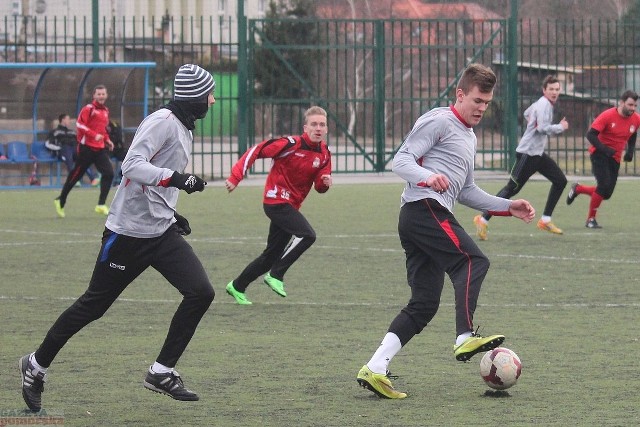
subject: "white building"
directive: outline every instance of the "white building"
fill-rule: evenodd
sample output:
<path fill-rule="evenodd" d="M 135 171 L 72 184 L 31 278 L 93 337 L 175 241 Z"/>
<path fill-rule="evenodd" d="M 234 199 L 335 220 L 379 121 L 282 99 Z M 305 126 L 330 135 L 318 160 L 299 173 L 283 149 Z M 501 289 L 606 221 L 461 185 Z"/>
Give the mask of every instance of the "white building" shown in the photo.
<path fill-rule="evenodd" d="M 165 42 L 182 43 L 200 42 L 225 43 L 234 43 L 237 38 L 237 0 L 98 0 L 99 9 L 98 13 L 100 25 L 105 22 L 112 23 L 115 16 L 116 24 L 107 29 L 99 28 L 100 33 L 120 39 L 130 39 L 136 37 L 163 37 Z M 65 34 L 72 35 L 83 30 L 85 24 L 77 25 L 86 22 L 87 27 L 86 32 L 91 36 L 92 8 L 93 0 L 0 0 L 0 22 L 7 23 L 6 30 L 0 29 L 0 37 L 7 38 L 9 43 L 14 38 L 26 34 L 28 38 L 42 36 L 60 38 Z M 244 13 L 249 18 L 264 18 L 269 5 L 269 0 L 244 0 Z M 24 22 L 31 23 L 26 30 L 22 27 Z M 56 30 L 54 35 L 53 30 L 54 21 Z"/>

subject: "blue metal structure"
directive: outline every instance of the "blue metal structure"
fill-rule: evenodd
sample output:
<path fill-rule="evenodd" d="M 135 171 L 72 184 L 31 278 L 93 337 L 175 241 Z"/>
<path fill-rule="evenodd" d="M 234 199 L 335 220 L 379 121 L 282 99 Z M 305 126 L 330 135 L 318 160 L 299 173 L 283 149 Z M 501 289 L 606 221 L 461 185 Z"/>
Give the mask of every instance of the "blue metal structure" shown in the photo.
<path fill-rule="evenodd" d="M 105 84 L 109 92 L 107 103 L 111 111 L 111 118 L 119 122 L 123 130 L 124 136 L 132 136 L 141 120 L 147 115 L 150 107 L 149 87 L 153 85 L 151 72 L 156 66 L 156 62 L 88 63 L 57 63 L 39 62 L 35 63 L 0 63 L 0 80 L 4 82 L 0 89 L 0 118 L 3 124 L 0 128 L 0 146 L 10 141 L 19 140 L 29 147 L 29 163 L 33 163 L 35 153 L 31 149 L 42 143 L 49 131 L 52 123 L 62 112 L 77 116 L 84 105 L 90 101 L 93 88 L 98 84 Z M 1 188 L 21 187 L 29 184 L 25 178 L 31 171 L 14 161 L 7 161 L 0 174 L 4 184 L 0 184 Z M 44 173 L 49 175 L 49 185 L 41 186 L 59 186 L 61 181 L 59 160 L 44 161 L 38 159 L 39 166 L 45 166 Z"/>
<path fill-rule="evenodd" d="M 76 116 L 84 104 L 83 100 L 87 91 L 87 85 L 92 74 L 99 70 L 113 70 L 118 69 L 126 72 L 118 92 L 121 98 L 116 101 L 121 110 L 115 115 L 123 120 L 123 111 L 126 106 L 137 105 L 141 108 L 142 113 L 138 122 L 148 115 L 149 97 L 148 90 L 150 78 L 149 76 L 150 70 L 156 67 L 156 62 L 132 62 L 112 63 L 104 62 L 102 63 L 0 63 L 0 70 L 12 69 L 35 70 L 42 69 L 34 89 L 31 108 L 32 114 L 32 129 L 20 129 L 6 130 L 0 129 L 0 134 L 19 134 L 32 133 L 32 141 L 38 140 L 38 134 L 48 132 L 48 130 L 38 130 L 38 109 L 40 97 L 43 89 L 48 83 L 48 77 L 53 70 L 73 69 L 82 71 L 81 77 L 78 82 L 77 87 L 67 87 L 65 92 L 75 99 L 75 110 Z M 144 71 L 143 92 L 139 101 L 131 102 L 127 100 L 128 88 L 133 73 L 140 69 Z M 133 130 L 123 126 L 125 132 Z"/>

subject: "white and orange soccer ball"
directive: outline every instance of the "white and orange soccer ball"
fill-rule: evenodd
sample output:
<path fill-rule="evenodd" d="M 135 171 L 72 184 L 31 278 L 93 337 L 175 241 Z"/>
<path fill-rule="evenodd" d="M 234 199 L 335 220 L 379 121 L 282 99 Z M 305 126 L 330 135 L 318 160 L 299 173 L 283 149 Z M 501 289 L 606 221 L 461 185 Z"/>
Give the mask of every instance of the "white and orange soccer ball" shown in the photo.
<path fill-rule="evenodd" d="M 521 374 L 522 366 L 521 362 L 517 354 L 508 348 L 503 347 L 499 347 L 485 353 L 480 362 L 480 374 L 485 383 L 490 387 L 497 390 L 504 390 L 509 388 L 516 384 Z"/>

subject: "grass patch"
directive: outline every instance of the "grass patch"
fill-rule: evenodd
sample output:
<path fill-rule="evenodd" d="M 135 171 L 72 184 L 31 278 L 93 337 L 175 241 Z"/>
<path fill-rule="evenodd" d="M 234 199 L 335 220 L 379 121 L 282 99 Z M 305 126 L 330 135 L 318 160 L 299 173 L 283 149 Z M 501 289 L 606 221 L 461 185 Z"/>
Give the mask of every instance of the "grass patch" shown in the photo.
<path fill-rule="evenodd" d="M 485 332 L 506 334 L 505 346 L 517 352 L 524 364 L 520 383 L 502 395 L 489 394 L 479 375 L 479 356 L 464 365 L 453 358 L 454 325 L 453 294 L 449 281 L 445 287 L 440 312 L 426 329 L 398 354 L 390 367 L 399 377 L 393 384 L 410 395 L 403 401 L 382 400 L 358 387 L 354 377 L 378 345 L 390 322 L 409 297 L 403 255 L 396 232 L 401 184 L 336 185 L 325 195 L 312 194 L 301 208 L 319 235 L 316 243 L 286 275 L 288 298 L 282 299 L 257 280 L 246 293 L 254 305 L 239 307 L 224 292 L 224 285 L 264 248 L 268 224 L 261 207 L 261 188 L 245 186 L 228 195 L 222 187 L 210 187 L 203 194 L 181 195 L 178 211 L 189 219 L 194 233 L 187 238 L 202 261 L 218 294 L 177 368 L 201 400 L 195 403 L 177 402 L 142 388 L 145 370 L 156 359 L 180 296 L 156 271 L 149 270 L 131 284 L 105 316 L 75 335 L 53 363 L 43 397 L 44 408 L 63 412 L 67 426 L 151 425 L 156 426 L 323 426 L 532 425 L 632 425 L 640 423 L 637 401 L 637 355 L 640 350 L 636 328 L 640 298 L 636 251 L 640 244 L 637 222 L 640 182 L 621 180 L 612 199 L 603 203 L 598 218 L 604 230 L 585 229 L 588 200 L 582 195 L 569 207 L 561 199 L 553 220 L 566 233 L 559 237 L 512 218 L 492 218 L 487 241 L 479 244 L 493 263 L 482 289 L 475 319 Z M 56 218 L 52 202 L 56 190 L 0 191 L 0 248 L 3 278 L 0 287 L 0 410 L 23 409 L 16 360 L 36 348 L 58 315 L 85 290 L 97 255 L 105 219 L 93 213 L 97 189 L 75 189 L 68 200 L 65 220 Z M 540 215 L 550 186 L 547 181 L 532 181 L 519 196 L 531 200 Z M 473 234 L 472 217 L 477 213 L 458 204 L 455 216 Z M 480 181 L 480 186 L 495 194 L 505 181 Z"/>

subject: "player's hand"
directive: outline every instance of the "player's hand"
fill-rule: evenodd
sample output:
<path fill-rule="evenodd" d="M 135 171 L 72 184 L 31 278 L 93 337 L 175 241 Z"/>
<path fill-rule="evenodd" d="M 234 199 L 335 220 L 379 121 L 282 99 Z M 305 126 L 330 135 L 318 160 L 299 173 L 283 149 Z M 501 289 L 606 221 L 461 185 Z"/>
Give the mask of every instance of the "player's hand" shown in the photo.
<path fill-rule="evenodd" d="M 182 235 L 186 235 L 184 236 L 191 234 L 191 229 L 189 223 L 187 219 L 176 212 L 175 211 L 174 216 L 176 220 L 175 224 L 179 229 L 179 233 Z"/>
<path fill-rule="evenodd" d="M 96 141 L 100 141 L 104 139 L 104 136 L 101 134 L 96 134 L 95 139 Z"/>
<path fill-rule="evenodd" d="M 199 192 L 203 191 L 207 183 L 201 178 L 193 174 L 181 174 L 175 171 L 171 177 L 169 182 L 169 186 L 175 187 L 186 192 L 190 194 L 197 191 Z"/>
<path fill-rule="evenodd" d="M 443 193 L 447 191 L 449 187 L 449 182 L 448 178 L 444 175 L 440 174 L 435 174 L 431 176 L 426 180 L 426 185 L 435 191 L 439 193 Z"/>
<path fill-rule="evenodd" d="M 566 130 L 569 128 L 569 124 L 565 117 L 564 116 L 560 122 L 559 122 L 565 131 Z"/>
<path fill-rule="evenodd" d="M 535 210 L 531 204 L 527 201 L 523 199 L 518 199 L 512 201 L 509 208 L 509 212 L 515 217 L 519 218 L 529 224 L 535 217 Z"/>
<path fill-rule="evenodd" d="M 108 140 L 105 143 L 105 144 L 109 150 L 109 151 L 113 151 L 114 149 L 114 145 L 112 141 Z"/>
<path fill-rule="evenodd" d="M 225 187 L 229 193 L 230 192 L 231 192 L 237 187 L 227 179 L 225 182 Z"/>
<path fill-rule="evenodd" d="M 633 153 L 631 152 L 627 152 L 626 154 L 625 152 L 624 159 L 623 157 L 624 162 L 631 162 L 633 159 Z"/>
<path fill-rule="evenodd" d="M 321 178 L 323 183 L 326 187 L 330 187 L 332 184 L 332 179 L 331 175 L 322 175 Z"/>

